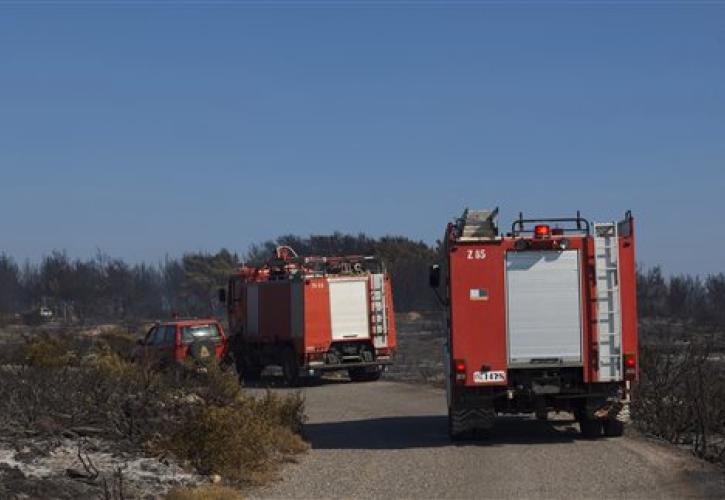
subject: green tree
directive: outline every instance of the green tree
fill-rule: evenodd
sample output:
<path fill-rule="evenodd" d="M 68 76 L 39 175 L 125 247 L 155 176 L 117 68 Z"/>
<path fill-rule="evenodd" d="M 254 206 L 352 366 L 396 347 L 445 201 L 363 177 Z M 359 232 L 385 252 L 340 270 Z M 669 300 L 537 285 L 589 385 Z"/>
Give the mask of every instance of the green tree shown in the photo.
<path fill-rule="evenodd" d="M 184 274 L 183 294 L 186 300 L 188 311 L 194 314 L 213 314 L 218 307 L 217 298 L 217 290 L 225 285 L 231 274 L 238 265 L 238 257 L 227 250 L 223 249 L 213 255 L 198 253 L 184 255 L 182 259 Z"/>

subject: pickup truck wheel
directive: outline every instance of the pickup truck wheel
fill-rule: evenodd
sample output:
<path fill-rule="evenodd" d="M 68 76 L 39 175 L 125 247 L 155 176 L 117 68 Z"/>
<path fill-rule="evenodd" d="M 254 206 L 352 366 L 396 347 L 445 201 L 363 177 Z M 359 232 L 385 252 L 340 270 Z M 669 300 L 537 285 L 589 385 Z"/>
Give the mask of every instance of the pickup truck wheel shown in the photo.
<path fill-rule="evenodd" d="M 621 421 L 614 418 L 609 419 L 605 420 L 603 425 L 604 435 L 608 437 L 619 437 L 623 435 L 624 431 L 624 425 Z"/>
<path fill-rule="evenodd" d="M 579 421 L 581 433 L 584 438 L 589 439 L 596 439 L 602 435 L 603 429 L 602 421 L 598 419 L 584 418 Z"/>
<path fill-rule="evenodd" d="M 299 372 L 299 362 L 295 351 L 291 348 L 286 348 L 282 355 L 282 366 L 284 379 L 288 386 L 293 387 L 298 386 L 300 381 Z"/>

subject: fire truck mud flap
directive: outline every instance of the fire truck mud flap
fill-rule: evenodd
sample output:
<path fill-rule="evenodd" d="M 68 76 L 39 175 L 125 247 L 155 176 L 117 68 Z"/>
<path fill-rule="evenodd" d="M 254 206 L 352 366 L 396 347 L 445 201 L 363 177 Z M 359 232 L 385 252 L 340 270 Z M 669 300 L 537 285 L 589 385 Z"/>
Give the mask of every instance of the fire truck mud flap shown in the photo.
<path fill-rule="evenodd" d="M 466 439 L 472 436 L 476 430 L 487 430 L 492 428 L 494 424 L 495 414 L 494 409 L 478 408 L 470 408 L 466 409 L 456 408 L 449 408 L 448 422 L 450 438 L 454 440 Z"/>

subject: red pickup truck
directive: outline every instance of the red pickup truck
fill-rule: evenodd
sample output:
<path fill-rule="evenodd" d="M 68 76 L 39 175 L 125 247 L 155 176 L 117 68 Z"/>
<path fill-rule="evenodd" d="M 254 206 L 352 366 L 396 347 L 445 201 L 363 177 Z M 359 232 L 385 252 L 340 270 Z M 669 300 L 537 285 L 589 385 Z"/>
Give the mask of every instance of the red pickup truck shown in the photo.
<path fill-rule="evenodd" d="M 140 339 L 133 354 L 135 360 L 146 360 L 153 366 L 161 368 L 188 360 L 204 362 L 214 359 L 218 361 L 222 360 L 226 353 L 227 339 L 221 324 L 216 319 L 185 319 L 157 323 L 151 327 L 143 339 Z"/>

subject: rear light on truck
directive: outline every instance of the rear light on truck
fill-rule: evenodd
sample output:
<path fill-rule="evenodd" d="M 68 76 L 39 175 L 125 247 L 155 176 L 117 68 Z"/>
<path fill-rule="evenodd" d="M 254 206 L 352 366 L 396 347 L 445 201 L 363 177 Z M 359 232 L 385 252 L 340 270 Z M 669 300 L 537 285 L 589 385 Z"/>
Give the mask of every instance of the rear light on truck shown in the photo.
<path fill-rule="evenodd" d="M 461 383 L 459 384 L 465 383 L 466 379 L 466 365 L 464 360 L 456 359 L 458 360 L 454 360 L 454 365 L 455 379 L 456 383 Z"/>
<path fill-rule="evenodd" d="M 635 380 L 637 375 L 637 363 L 636 354 L 625 354 L 624 358 L 625 380 Z"/>
<path fill-rule="evenodd" d="M 543 225 L 536 225 L 534 228 L 534 235 L 536 238 L 540 238 L 549 237 L 551 233 L 550 226 L 541 224 Z"/>

